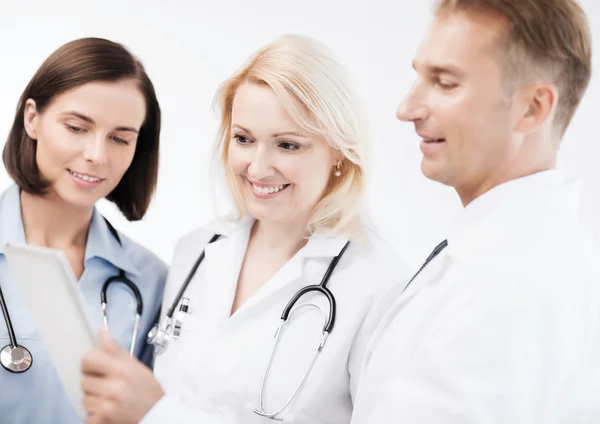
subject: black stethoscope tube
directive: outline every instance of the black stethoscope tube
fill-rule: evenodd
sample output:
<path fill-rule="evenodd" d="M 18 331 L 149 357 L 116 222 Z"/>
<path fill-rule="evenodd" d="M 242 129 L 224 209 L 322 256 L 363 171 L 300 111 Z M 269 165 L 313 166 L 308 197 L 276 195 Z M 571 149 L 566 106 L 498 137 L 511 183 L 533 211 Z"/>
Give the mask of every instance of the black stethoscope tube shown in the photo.
<path fill-rule="evenodd" d="M 203 250 L 191 269 L 190 270 L 185 280 L 175 298 L 171 306 L 168 310 L 166 316 L 168 318 L 172 318 L 176 308 L 185 293 L 186 290 L 197 271 L 197 270 L 205 257 L 205 250 Z M 210 244 L 217 240 L 220 236 L 219 234 L 215 234 L 210 240 L 207 244 Z"/>
<path fill-rule="evenodd" d="M 101 300 L 102 304 L 107 304 L 107 291 L 110 285 L 115 282 L 120 282 L 126 285 L 133 293 L 136 299 L 137 306 L 136 307 L 137 315 L 141 316 L 143 309 L 143 302 L 141 294 L 137 286 L 130 280 L 126 277 L 124 271 L 120 269 L 119 275 L 114 276 L 106 280 L 103 286 L 101 293 Z"/>
<path fill-rule="evenodd" d="M 336 305 L 335 298 L 331 292 L 326 286 L 339 261 L 350 243 L 349 240 L 336 257 L 332 260 L 325 273 L 319 285 L 312 285 L 304 287 L 297 292 L 288 303 L 284 309 L 281 318 L 284 322 L 287 320 L 292 309 L 298 300 L 307 293 L 315 291 L 324 295 L 328 300 L 330 306 L 328 319 L 323 329 L 326 332 L 331 333 L 335 323 L 336 313 Z"/>
<path fill-rule="evenodd" d="M 1 286 L 0 287 L 0 304 L 4 317 L 6 324 L 11 345 L 14 349 L 17 345 L 17 341 L 16 337 L 8 309 L 4 298 L 3 293 Z"/>

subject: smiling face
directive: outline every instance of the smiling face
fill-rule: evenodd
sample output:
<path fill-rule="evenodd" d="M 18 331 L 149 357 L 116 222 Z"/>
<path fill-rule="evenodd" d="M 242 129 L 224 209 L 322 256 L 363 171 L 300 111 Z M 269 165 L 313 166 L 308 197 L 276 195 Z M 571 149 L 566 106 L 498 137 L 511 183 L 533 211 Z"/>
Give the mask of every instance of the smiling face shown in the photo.
<path fill-rule="evenodd" d="M 417 53 L 414 63 L 418 76 L 414 86 L 399 107 L 397 115 L 400 120 L 413 122 L 417 133 L 422 139 L 421 148 L 423 152 L 422 171 L 427 177 L 453 187 L 466 198 L 473 197 L 467 193 L 477 193 L 482 191 L 481 187 L 492 186 L 510 172 L 516 152 L 520 147 L 522 137 L 515 133 L 519 118 L 519 113 L 507 92 L 502 67 L 504 27 L 504 21 L 495 16 L 481 14 L 476 16 L 461 12 L 437 15 Z"/>
<path fill-rule="evenodd" d="M 117 82 L 93 82 L 85 84 L 56 96 L 42 112 L 36 110 L 35 102 L 29 98 L 25 110 L 25 129 L 32 140 L 37 140 L 36 160 L 41 176 L 51 182 L 50 192 L 70 205 L 83 208 L 91 208 L 97 200 L 103 198 L 113 191 L 129 167 L 134 157 L 139 131 L 144 121 L 146 111 L 144 97 L 133 81 L 124 80 Z"/>
<path fill-rule="evenodd" d="M 307 221 L 313 208 L 322 197 L 333 173 L 333 169 L 336 159 L 332 150 L 323 137 L 308 133 L 301 128 L 291 119 L 274 92 L 269 86 L 245 83 L 238 88 L 233 101 L 232 114 L 231 139 L 228 146 L 228 158 L 229 166 L 235 177 L 238 188 L 249 214 L 258 220 L 269 222 Z"/>

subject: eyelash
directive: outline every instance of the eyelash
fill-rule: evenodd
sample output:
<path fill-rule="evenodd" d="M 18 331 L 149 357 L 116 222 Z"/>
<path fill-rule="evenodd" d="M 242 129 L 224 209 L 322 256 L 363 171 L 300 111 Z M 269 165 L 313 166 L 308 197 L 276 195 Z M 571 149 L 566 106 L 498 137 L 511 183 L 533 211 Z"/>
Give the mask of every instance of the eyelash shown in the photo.
<path fill-rule="evenodd" d="M 286 141 L 282 141 L 278 143 L 279 148 L 281 146 L 283 150 L 288 151 L 295 151 L 299 149 L 300 149 L 300 145 L 296 143 Z M 247 138 L 247 137 L 240 135 L 234 135 L 234 139 L 241 145 L 246 145 L 252 142 L 252 141 Z M 282 147 L 285 145 L 287 148 Z"/>
<path fill-rule="evenodd" d="M 234 137 L 233 137 L 240 145 L 244 145 L 249 143 L 250 141 L 247 137 L 240 135 L 234 135 Z"/>
<path fill-rule="evenodd" d="M 78 134 L 83 132 L 85 131 L 83 128 L 70 125 L 66 124 L 67 129 L 74 133 Z"/>
<path fill-rule="evenodd" d="M 118 144 L 127 145 L 131 144 L 126 140 L 122 139 L 118 137 L 112 137 L 112 139 Z"/>
<path fill-rule="evenodd" d="M 66 128 L 70 131 L 76 134 L 81 134 L 87 131 L 83 128 L 74 126 L 66 124 Z M 110 138 L 118 144 L 125 145 L 129 145 L 129 142 L 126 140 L 114 136 Z"/>
<path fill-rule="evenodd" d="M 295 151 L 299 150 L 300 146 L 298 144 L 291 142 L 283 141 L 281 142 L 277 145 L 281 147 L 284 149 L 282 150 L 291 151 Z M 291 146 L 291 148 L 283 148 L 283 144 L 284 145 Z"/>
<path fill-rule="evenodd" d="M 443 89 L 445 90 L 449 90 L 454 88 L 458 85 L 457 84 L 453 83 L 443 83 L 442 81 L 438 80 L 436 80 L 435 83 Z"/>

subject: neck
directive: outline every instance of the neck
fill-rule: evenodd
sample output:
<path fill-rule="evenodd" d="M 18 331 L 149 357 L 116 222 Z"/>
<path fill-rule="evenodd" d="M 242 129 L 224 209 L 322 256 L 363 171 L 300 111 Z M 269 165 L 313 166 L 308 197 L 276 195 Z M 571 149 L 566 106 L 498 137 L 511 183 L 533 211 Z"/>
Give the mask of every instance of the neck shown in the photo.
<path fill-rule="evenodd" d="M 85 247 L 89 227 L 91 220 L 93 209 L 86 209 L 76 208 L 67 204 L 52 193 L 44 195 L 32 195 L 22 190 L 20 198 L 22 218 L 27 243 L 49 248 L 64 249 L 72 247 Z"/>
<path fill-rule="evenodd" d="M 250 236 L 254 244 L 262 250 L 269 252 L 277 252 L 278 255 L 285 255 L 288 259 L 294 256 L 308 241 L 309 232 L 305 222 L 279 223 L 274 223 L 257 220 L 252 229 Z"/>
<path fill-rule="evenodd" d="M 523 149 L 515 154 L 510 156 L 501 164 L 495 168 L 494 172 L 488 173 L 477 178 L 473 178 L 460 186 L 455 187 L 460 198 L 462 203 L 465 207 L 475 199 L 497 186 L 509 181 L 555 168 L 557 160 L 556 157 L 556 150 L 547 148 L 547 144 L 537 143 L 532 142 L 525 145 Z"/>

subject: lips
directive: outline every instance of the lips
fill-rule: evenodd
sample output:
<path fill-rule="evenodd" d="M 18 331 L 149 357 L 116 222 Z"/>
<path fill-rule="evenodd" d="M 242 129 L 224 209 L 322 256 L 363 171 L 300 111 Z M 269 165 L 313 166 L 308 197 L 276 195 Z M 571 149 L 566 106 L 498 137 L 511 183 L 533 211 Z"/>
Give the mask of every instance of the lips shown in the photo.
<path fill-rule="evenodd" d="M 423 142 L 428 143 L 438 143 L 446 141 L 447 140 L 434 132 L 430 133 L 426 133 L 419 130 L 416 130 L 416 132 L 421 138 Z"/>
<path fill-rule="evenodd" d="M 74 171 L 70 169 L 67 169 L 69 173 L 76 178 L 86 182 L 94 183 L 98 183 L 104 180 L 105 179 L 91 174 L 82 173 Z"/>
<path fill-rule="evenodd" d="M 291 185 L 290 183 L 274 184 L 264 184 L 254 181 L 247 179 L 251 189 L 255 196 L 262 199 L 266 199 L 277 196 L 287 189 Z"/>
<path fill-rule="evenodd" d="M 261 194 L 269 194 L 276 193 L 286 188 L 290 184 L 285 184 L 274 186 L 265 186 L 259 185 L 255 183 L 251 183 L 252 186 L 255 191 Z"/>

